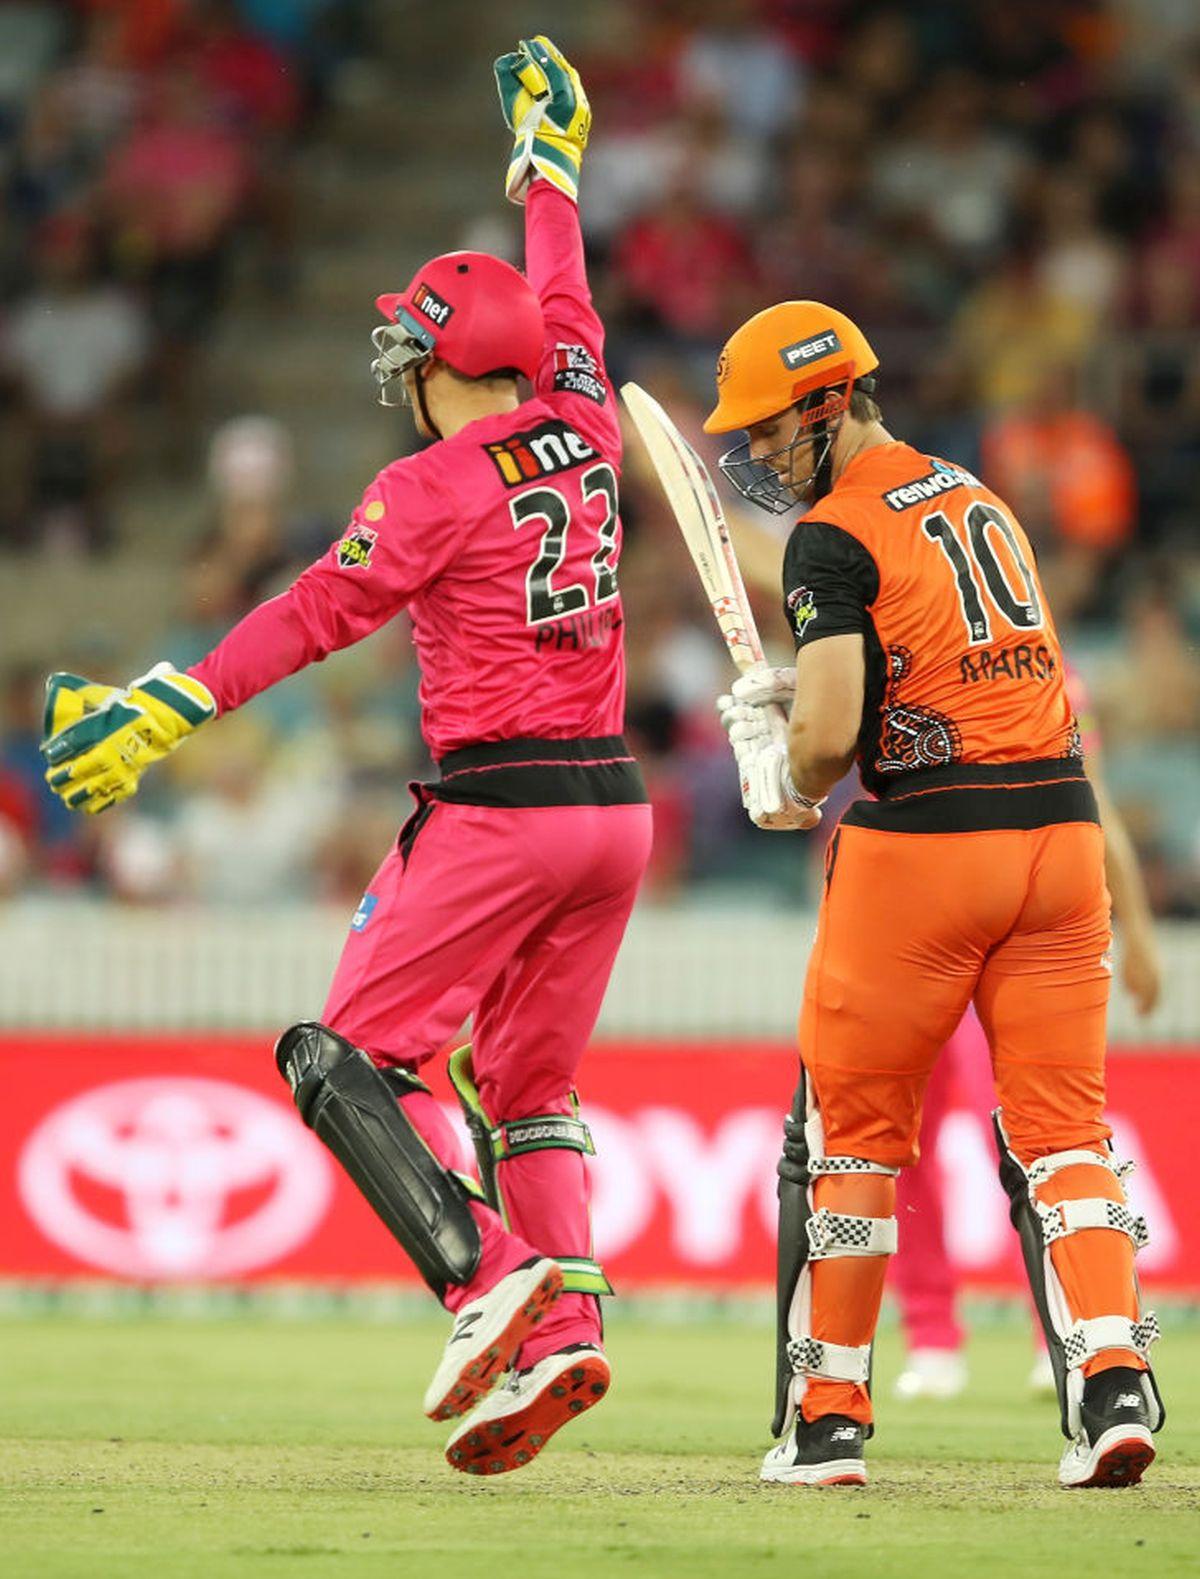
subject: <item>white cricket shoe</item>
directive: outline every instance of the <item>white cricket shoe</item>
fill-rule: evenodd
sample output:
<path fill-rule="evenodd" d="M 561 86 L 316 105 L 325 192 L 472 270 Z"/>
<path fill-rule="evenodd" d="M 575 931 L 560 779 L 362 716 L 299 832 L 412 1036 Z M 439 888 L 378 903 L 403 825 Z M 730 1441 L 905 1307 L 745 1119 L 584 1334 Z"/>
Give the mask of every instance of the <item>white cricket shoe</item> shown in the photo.
<path fill-rule="evenodd" d="M 471 1475 L 494 1475 L 517 1469 L 530 1462 L 555 1432 L 603 1399 L 612 1377 L 604 1352 L 592 1344 L 580 1343 L 550 1355 L 528 1369 L 513 1373 L 505 1384 L 487 1396 L 455 1430 L 446 1444 L 445 1456 L 452 1468 Z"/>
<path fill-rule="evenodd" d="M 1130 1367 L 1115 1367 L 1087 1378 L 1084 1383 L 1079 1434 L 1062 1455 L 1058 1475 L 1060 1485 L 1066 1488 L 1129 1486 L 1137 1483 L 1156 1456 L 1150 1425 L 1150 1411 L 1142 1373 Z"/>
<path fill-rule="evenodd" d="M 464 1414 L 490 1389 L 509 1366 L 525 1338 L 563 1292 L 562 1268 L 551 1258 L 539 1258 L 510 1273 L 478 1299 L 463 1307 L 457 1314 L 443 1357 L 425 1394 L 424 1411 L 431 1419 L 444 1420 Z"/>
<path fill-rule="evenodd" d="M 918 1348 L 910 1352 L 906 1366 L 894 1384 L 894 1396 L 903 1400 L 932 1399 L 945 1400 L 960 1396 L 967 1384 L 967 1366 L 963 1354 L 956 1350 Z"/>
<path fill-rule="evenodd" d="M 760 1472 L 760 1480 L 793 1485 L 825 1486 L 866 1485 L 867 1475 L 863 1452 L 865 1432 L 861 1424 L 844 1415 L 834 1414 L 809 1422 L 798 1414 L 791 1433 L 766 1454 Z"/>

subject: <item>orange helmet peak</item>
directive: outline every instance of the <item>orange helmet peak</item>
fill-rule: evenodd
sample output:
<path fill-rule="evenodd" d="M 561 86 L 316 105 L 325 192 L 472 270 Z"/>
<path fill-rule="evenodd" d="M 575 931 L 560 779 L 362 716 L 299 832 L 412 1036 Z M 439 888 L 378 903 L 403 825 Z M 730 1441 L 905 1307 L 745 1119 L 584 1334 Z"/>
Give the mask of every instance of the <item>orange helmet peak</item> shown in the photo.
<path fill-rule="evenodd" d="M 815 300 L 781 302 L 756 314 L 734 332 L 723 348 L 717 364 L 718 403 L 703 425 L 707 433 L 723 433 L 744 429 L 786 410 L 804 395 L 827 384 L 864 377 L 878 367 L 878 359 L 861 330 L 844 314 Z"/>

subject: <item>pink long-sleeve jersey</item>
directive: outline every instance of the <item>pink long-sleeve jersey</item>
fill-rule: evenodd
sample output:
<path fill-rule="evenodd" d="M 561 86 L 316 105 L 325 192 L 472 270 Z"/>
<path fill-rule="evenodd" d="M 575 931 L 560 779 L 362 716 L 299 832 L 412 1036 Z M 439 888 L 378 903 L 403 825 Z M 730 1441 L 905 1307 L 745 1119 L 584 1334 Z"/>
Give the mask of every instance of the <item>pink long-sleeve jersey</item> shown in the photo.
<path fill-rule="evenodd" d="M 513 411 L 475 421 L 452 437 L 384 468 L 366 490 L 343 536 L 284 593 L 253 610 L 190 672 L 210 689 L 221 712 L 231 710 L 287 675 L 369 635 L 404 608 L 410 610 L 420 667 L 423 734 L 435 760 L 469 744 L 531 738 L 557 740 L 619 735 L 624 709 L 623 619 L 616 574 L 621 545 L 617 485 L 622 445 L 613 389 L 602 364 L 603 328 L 591 304 L 576 207 L 554 188 L 535 180 L 526 201 L 527 276 L 542 304 L 547 332 L 533 397 Z"/>

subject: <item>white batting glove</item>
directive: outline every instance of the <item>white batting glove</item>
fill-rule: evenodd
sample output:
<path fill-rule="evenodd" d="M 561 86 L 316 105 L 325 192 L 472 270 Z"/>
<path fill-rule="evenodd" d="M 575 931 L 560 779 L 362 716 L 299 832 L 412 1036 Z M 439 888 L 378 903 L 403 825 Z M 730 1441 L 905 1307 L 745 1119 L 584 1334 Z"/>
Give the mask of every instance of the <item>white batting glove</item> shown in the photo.
<path fill-rule="evenodd" d="M 719 717 L 729 736 L 737 764 L 743 805 L 754 825 L 769 831 L 809 830 L 821 821 L 820 804 L 800 795 L 793 785 L 788 762 L 786 721 L 778 707 L 737 702 L 731 695 L 718 698 Z"/>
<path fill-rule="evenodd" d="M 779 704 L 790 711 L 795 691 L 796 673 L 794 667 L 774 668 L 762 660 L 748 670 L 732 685 L 732 694 L 735 701 L 758 707 L 770 704 Z"/>

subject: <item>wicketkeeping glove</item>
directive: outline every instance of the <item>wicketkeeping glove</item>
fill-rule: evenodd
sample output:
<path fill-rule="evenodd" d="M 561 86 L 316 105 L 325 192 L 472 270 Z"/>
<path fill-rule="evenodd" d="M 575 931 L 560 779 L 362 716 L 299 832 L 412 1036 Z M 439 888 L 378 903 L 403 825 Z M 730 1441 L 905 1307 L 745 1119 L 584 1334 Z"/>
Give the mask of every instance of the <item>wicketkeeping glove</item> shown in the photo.
<path fill-rule="evenodd" d="M 821 822 L 820 801 L 814 802 L 799 794 L 792 781 L 788 759 L 786 721 L 777 705 L 752 705 L 725 694 L 716 702 L 720 719 L 730 739 L 738 767 L 743 805 L 754 825 L 769 831 L 807 830 Z"/>
<path fill-rule="evenodd" d="M 46 782 L 68 807 L 95 814 L 136 793 L 142 772 L 152 763 L 166 756 L 216 712 L 216 703 L 204 684 L 163 662 L 125 688 L 105 686 L 65 672 L 48 677 L 42 751 L 48 767 Z"/>
<path fill-rule="evenodd" d="M 511 202 L 523 204 L 529 183 L 538 176 L 547 180 L 573 200 L 577 202 L 580 168 L 591 125 L 590 105 L 577 71 L 546 35 L 521 41 L 517 50 L 497 58 L 494 68 L 502 112 L 516 138 L 506 174 L 505 191 Z"/>

